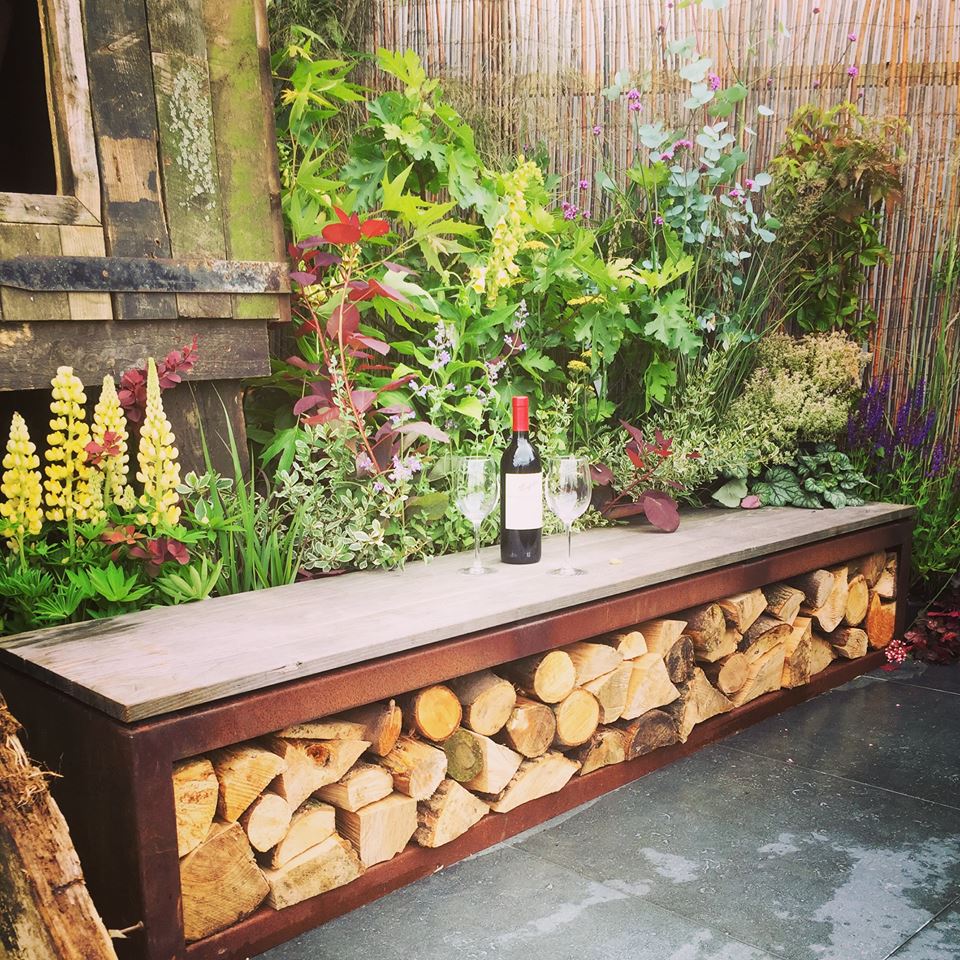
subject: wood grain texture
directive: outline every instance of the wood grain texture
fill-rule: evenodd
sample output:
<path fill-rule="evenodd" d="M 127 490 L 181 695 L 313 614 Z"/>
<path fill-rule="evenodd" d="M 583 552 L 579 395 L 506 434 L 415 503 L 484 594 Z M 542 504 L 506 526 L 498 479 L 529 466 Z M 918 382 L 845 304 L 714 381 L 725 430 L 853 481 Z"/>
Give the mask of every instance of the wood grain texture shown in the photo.
<path fill-rule="evenodd" d="M 69 625 L 11 637 L 0 641 L 0 659 L 128 723 L 333 669 L 612 596 L 912 516 L 912 508 L 886 504 L 827 511 L 767 508 L 746 515 L 711 509 L 687 513 L 677 534 L 665 535 L 646 527 L 600 529 L 578 535 L 578 557 L 588 574 L 571 583 L 545 575 L 551 561 L 565 549 L 561 538 L 546 539 L 542 564 L 517 568 L 487 584 L 458 574 L 463 557 L 447 556 L 427 564 L 409 563 L 403 572 L 362 573 L 207 601 L 201 604 L 145 611 L 107 621 Z M 437 596 L 458 596 L 457 604 L 437 604 Z M 264 626 L 269 625 L 272 643 L 263 643 Z"/>
<path fill-rule="evenodd" d="M 82 205 L 76 197 L 0 192 L 0 222 L 13 223 L 26 223 L 99 226 L 99 222 L 95 216 Z"/>
<path fill-rule="evenodd" d="M 70 319 L 70 306 L 67 294 L 48 292 L 29 292 L 3 286 L 0 290 L 0 301 L 4 323 L 12 321 L 44 321 Z M 0 259 L 15 257 L 24 253 L 58 256 L 61 252 L 60 228 L 54 224 L 22 224 L 0 223 Z"/>
<path fill-rule="evenodd" d="M 68 256 L 105 256 L 105 242 L 102 226 L 63 225 L 59 227 L 61 250 L 62 254 Z M 72 292 L 67 294 L 70 314 L 72 320 L 113 320 L 113 314 L 111 296 L 106 293 L 80 293 Z"/>

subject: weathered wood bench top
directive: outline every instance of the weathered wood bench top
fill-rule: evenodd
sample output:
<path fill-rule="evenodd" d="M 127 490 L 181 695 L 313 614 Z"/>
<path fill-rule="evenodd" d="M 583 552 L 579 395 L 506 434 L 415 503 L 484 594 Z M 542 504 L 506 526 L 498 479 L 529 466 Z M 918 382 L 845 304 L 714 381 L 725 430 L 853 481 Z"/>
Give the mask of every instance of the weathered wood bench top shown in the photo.
<path fill-rule="evenodd" d="M 110 619 L 50 628 L 0 639 L 0 660 L 122 720 L 131 722 L 535 616 L 912 516 L 913 507 L 870 503 L 862 507 L 817 511 L 787 508 L 738 511 L 711 509 L 685 512 L 680 530 L 668 535 L 643 526 L 597 529 L 574 536 L 575 563 L 588 573 L 575 579 L 548 575 L 566 549 L 564 537 L 546 538 L 542 563 L 529 566 L 500 566 L 496 547 L 485 552 L 487 561 L 497 564 L 496 575 L 469 578 L 457 572 L 466 565 L 465 554 L 408 564 L 403 571 L 355 573 L 176 607 L 159 608 Z"/>

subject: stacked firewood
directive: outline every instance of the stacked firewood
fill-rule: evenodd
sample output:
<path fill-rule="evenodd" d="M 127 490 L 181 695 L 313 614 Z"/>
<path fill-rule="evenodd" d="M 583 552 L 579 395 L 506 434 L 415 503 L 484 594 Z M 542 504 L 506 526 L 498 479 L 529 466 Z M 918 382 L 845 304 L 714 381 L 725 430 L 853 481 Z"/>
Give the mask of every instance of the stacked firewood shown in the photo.
<path fill-rule="evenodd" d="M 896 558 L 880 553 L 684 611 L 670 618 L 649 620 L 627 631 L 580 642 L 418 690 L 403 697 L 289 727 L 259 741 L 243 743 L 179 763 L 174 771 L 185 934 L 190 942 L 230 926 L 266 903 L 278 910 L 352 881 L 367 869 L 400 853 L 410 843 L 436 848 L 454 840 L 488 814 L 495 815 L 562 789 L 570 779 L 687 739 L 697 724 L 780 688 L 802 686 L 837 657 L 855 658 L 889 643 L 894 630 Z"/>

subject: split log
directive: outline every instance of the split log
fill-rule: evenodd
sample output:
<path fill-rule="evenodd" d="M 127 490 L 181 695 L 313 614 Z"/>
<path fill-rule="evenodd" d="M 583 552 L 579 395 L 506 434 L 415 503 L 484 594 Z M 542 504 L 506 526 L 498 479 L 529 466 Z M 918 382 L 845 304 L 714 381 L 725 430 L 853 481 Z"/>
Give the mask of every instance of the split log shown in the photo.
<path fill-rule="evenodd" d="M 832 663 L 836 658 L 836 654 L 831 645 L 825 638 L 818 633 L 814 631 L 811 638 L 810 659 L 810 676 L 816 675 Z"/>
<path fill-rule="evenodd" d="M 593 694 L 582 688 L 575 688 L 564 700 L 552 707 L 555 716 L 557 727 L 554 739 L 554 745 L 561 749 L 578 746 L 587 741 L 596 730 L 600 720 L 600 704 Z"/>
<path fill-rule="evenodd" d="M 499 735 L 505 744 L 526 758 L 533 758 L 544 754 L 550 747 L 556 734 L 556 718 L 552 708 L 544 703 L 518 696 L 516 705 L 509 719 Z"/>
<path fill-rule="evenodd" d="M 687 625 L 686 620 L 672 619 L 657 619 L 648 621 L 638 625 L 636 630 L 642 633 L 646 643 L 647 652 L 669 649 L 683 634 Z M 625 656 L 625 660 L 634 658 Z"/>
<path fill-rule="evenodd" d="M 420 846 L 434 848 L 445 845 L 463 834 L 489 812 L 487 804 L 454 780 L 445 779 L 431 797 L 417 804 L 418 827 L 412 838 Z"/>
<path fill-rule="evenodd" d="M 633 668 L 631 674 L 626 705 L 621 718 L 629 720 L 634 719 L 654 708 L 663 706 L 680 696 L 676 687 L 670 680 L 666 666 L 658 654 L 648 653 L 630 662 Z"/>
<path fill-rule="evenodd" d="M 698 668 L 690 681 L 680 686 L 680 697 L 663 708 L 664 712 L 675 719 L 677 733 L 680 742 L 686 742 L 695 725 L 721 713 L 727 712 L 733 709 L 733 703 L 711 684 L 702 670 Z"/>
<path fill-rule="evenodd" d="M 321 787 L 315 793 L 320 799 L 337 808 L 354 811 L 388 796 L 393 790 L 393 777 L 382 765 L 370 763 L 357 762 L 338 781 Z"/>
<path fill-rule="evenodd" d="M 874 586 L 873 589 L 882 599 L 895 599 L 897 594 L 897 577 L 898 569 L 897 556 L 894 552 L 887 555 L 884 569 Z"/>
<path fill-rule="evenodd" d="M 746 681 L 749 659 L 744 653 L 736 652 L 713 663 L 705 662 L 699 665 L 709 680 L 713 684 L 724 694 L 732 694 L 741 688 Z"/>
<path fill-rule="evenodd" d="M 697 659 L 715 660 L 729 651 L 717 653 L 723 649 L 726 626 L 726 621 L 721 607 L 716 603 L 709 603 L 684 612 L 679 615 L 687 620 L 687 626 L 683 632 L 692 639 Z"/>
<path fill-rule="evenodd" d="M 280 910 L 348 883 L 362 875 L 364 869 L 352 845 L 345 839 L 334 833 L 325 840 L 307 850 L 278 868 L 263 870 L 263 876 L 269 886 L 268 904 L 273 908 Z"/>
<path fill-rule="evenodd" d="M 809 681 L 811 673 L 812 637 L 812 619 L 805 617 L 797 617 L 793 625 L 791 634 L 784 640 L 784 665 L 781 677 L 781 688 L 791 688 L 801 686 Z"/>
<path fill-rule="evenodd" d="M 470 731 L 461 728 L 445 741 L 442 746 L 447 759 L 447 777 L 459 782 L 466 782 L 479 775 L 483 771 L 484 759 L 478 736 Z M 551 714 L 551 720 L 554 714 L 544 705 L 540 705 Z"/>
<path fill-rule="evenodd" d="M 649 651 L 645 636 L 638 628 L 630 631 L 614 633 L 596 638 L 595 642 L 606 644 L 612 647 L 625 659 L 632 659 Z"/>
<path fill-rule="evenodd" d="M 347 740 L 366 740 L 370 742 L 370 752 L 380 756 L 384 755 L 392 749 L 402 730 L 402 714 L 394 699 L 375 703 L 350 710 L 340 714 L 285 728 L 276 735 L 292 739 Z"/>
<path fill-rule="evenodd" d="M 173 781 L 178 843 L 178 856 L 182 857 L 198 846 L 207 837 L 217 810 L 219 791 L 219 783 L 212 763 L 205 756 L 176 762 L 173 768 Z"/>
<path fill-rule="evenodd" d="M 444 685 L 434 685 L 415 692 L 401 699 L 400 705 L 407 730 L 435 742 L 441 742 L 447 739 L 460 725 L 462 717 L 462 707 L 457 697 L 449 687 Z"/>
<path fill-rule="evenodd" d="M 835 587 L 835 580 L 832 574 L 827 570 L 819 569 L 789 580 L 789 584 L 804 592 L 806 605 L 812 609 L 823 607 Z"/>
<path fill-rule="evenodd" d="M 836 653 L 847 659 L 855 659 L 866 655 L 868 648 L 868 637 L 865 631 L 856 627 L 840 627 L 830 635 L 829 639 Z"/>
<path fill-rule="evenodd" d="M 269 888 L 257 864 L 244 831 L 237 822 L 226 823 L 217 821 L 201 844 L 180 861 L 181 900 L 185 939 L 193 942 L 230 927 L 255 911 L 268 894 Z"/>
<path fill-rule="evenodd" d="M 367 740 L 327 740 L 295 739 L 273 736 L 266 741 L 273 752 L 284 760 L 284 768 L 277 778 L 275 788 L 276 792 L 286 799 L 291 809 L 295 810 L 305 800 L 319 788 L 338 781 L 371 745 Z"/>
<path fill-rule="evenodd" d="M 588 682 L 610 672 L 620 665 L 623 661 L 622 655 L 612 647 L 604 644 L 588 642 L 577 642 L 562 648 L 570 657 L 575 669 L 577 686 L 583 686 Z"/>
<path fill-rule="evenodd" d="M 872 589 L 876 584 L 885 570 L 887 557 L 886 552 L 881 550 L 854 560 L 850 562 L 850 574 L 863 576 L 868 587 Z"/>
<path fill-rule="evenodd" d="M 748 672 L 747 681 L 742 688 L 730 697 L 731 702 L 736 706 L 740 706 L 766 693 L 780 689 L 785 653 L 785 646 L 781 643 L 751 663 Z"/>
<path fill-rule="evenodd" d="M 491 799 L 490 809 L 499 813 L 506 813 L 520 805 L 558 791 L 563 788 L 578 769 L 578 763 L 560 753 L 552 751 L 537 758 L 523 761 L 514 777 L 504 790 Z"/>
<path fill-rule="evenodd" d="M 584 689 L 595 696 L 600 706 L 600 723 L 607 724 L 619 719 L 626 705 L 630 677 L 632 673 L 632 665 L 628 662 L 622 663 L 613 670 L 584 684 Z M 692 661 L 692 644 L 690 648 Z"/>
<path fill-rule="evenodd" d="M 518 753 L 486 737 L 476 734 L 471 734 L 477 741 L 483 761 L 481 771 L 474 777 L 463 784 L 467 789 L 485 793 L 497 793 L 507 785 L 519 767 L 523 757 Z"/>
<path fill-rule="evenodd" d="M 723 612 L 726 622 L 742 634 L 749 628 L 766 607 L 768 602 L 760 588 L 751 591 L 745 592 L 717 601 Z"/>
<path fill-rule="evenodd" d="M 275 869 L 283 866 L 301 854 L 323 842 L 334 833 L 336 828 L 335 809 L 330 805 L 312 798 L 303 804 L 293 813 L 289 827 L 284 837 L 277 843 L 263 860 L 265 866 Z"/>
<path fill-rule="evenodd" d="M 576 671 L 572 661 L 568 654 L 561 650 L 554 650 L 504 664 L 499 668 L 505 676 L 514 682 L 522 691 L 544 703 L 555 703 L 560 701 L 570 693 L 576 684 Z"/>
<path fill-rule="evenodd" d="M 511 683 L 487 670 L 482 670 L 467 676 L 451 680 L 449 684 L 463 706 L 463 725 L 477 733 L 487 736 L 491 736 L 499 731 L 505 725 L 515 705 L 516 693 Z"/>
<path fill-rule="evenodd" d="M 244 743 L 217 750 L 211 757 L 219 783 L 217 814 L 224 820 L 230 822 L 236 821 L 244 811 L 278 775 L 286 769 L 286 761 L 275 752 L 251 743 Z"/>
<path fill-rule="evenodd" d="M 739 646 L 740 652 L 746 654 L 748 659 L 752 661 L 764 656 L 773 649 L 782 644 L 792 631 L 791 625 L 769 614 L 762 614 L 744 635 Z"/>
<path fill-rule="evenodd" d="M 858 574 L 849 581 L 847 600 L 843 619 L 843 623 L 849 627 L 856 627 L 864 622 L 869 602 L 869 589 L 864 575 Z"/>
<path fill-rule="evenodd" d="M 882 602 L 879 592 L 871 595 L 865 621 L 865 626 L 870 648 L 879 649 L 886 647 L 894 637 L 896 623 L 896 601 Z"/>
<path fill-rule="evenodd" d="M 254 801 L 241 816 L 239 822 L 243 828 L 251 845 L 255 851 L 266 852 L 282 840 L 290 826 L 292 813 L 290 805 L 284 798 L 273 792 L 267 791 Z"/>
<path fill-rule="evenodd" d="M 635 719 L 618 723 L 617 727 L 623 731 L 627 738 L 625 752 L 628 761 L 664 746 L 668 746 L 678 741 L 678 729 L 674 718 L 663 709 L 652 709 Z"/>
<path fill-rule="evenodd" d="M 653 634 L 653 639 L 648 646 L 648 652 L 657 653 L 664 659 L 671 681 L 675 683 L 683 682 L 691 677 L 695 662 L 694 658 L 695 654 L 692 640 L 683 634 L 673 639 L 671 631 L 663 630 Z"/>
<path fill-rule="evenodd" d="M 792 625 L 800 612 L 800 608 L 805 599 L 805 595 L 801 590 L 783 583 L 776 583 L 763 588 L 762 592 L 766 600 L 766 610 L 776 618 Z"/>
<path fill-rule="evenodd" d="M 402 735 L 393 750 L 379 761 L 392 775 L 395 789 L 400 792 L 417 800 L 423 800 L 432 795 L 446 775 L 447 767 L 447 757 L 443 750 Z"/>
<path fill-rule="evenodd" d="M 391 859 L 407 845 L 417 828 L 417 801 L 406 795 L 395 792 L 356 811 L 338 809 L 336 813 L 337 832 L 352 844 L 365 868 Z"/>
<path fill-rule="evenodd" d="M 848 589 L 848 573 L 846 565 L 841 567 L 832 568 L 829 572 L 833 580 L 833 586 L 824 603 L 816 606 L 805 604 L 801 607 L 801 611 L 804 615 L 814 617 L 822 630 L 829 633 L 839 626 L 846 612 Z"/>
<path fill-rule="evenodd" d="M 626 759 L 626 750 L 628 743 L 628 734 L 619 728 L 610 726 L 601 726 L 589 740 L 571 752 L 570 756 L 580 764 L 579 774 L 582 776 L 602 767 L 622 762 Z"/>
<path fill-rule="evenodd" d="M 43 773 L 29 761 L 18 736 L 19 727 L 0 697 L 0 955 L 7 960 L 117 960 L 110 937 L 93 904 L 84 881 L 80 863 L 72 843 L 67 824 L 49 792 Z"/>

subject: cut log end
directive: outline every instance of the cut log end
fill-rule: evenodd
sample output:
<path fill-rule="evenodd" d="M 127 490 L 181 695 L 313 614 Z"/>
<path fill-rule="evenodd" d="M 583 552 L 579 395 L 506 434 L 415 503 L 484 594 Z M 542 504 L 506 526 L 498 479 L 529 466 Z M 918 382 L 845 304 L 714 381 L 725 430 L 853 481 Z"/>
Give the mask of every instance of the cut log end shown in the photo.
<path fill-rule="evenodd" d="M 457 697 L 449 687 L 444 685 L 433 685 L 412 694 L 402 700 L 402 713 L 409 730 L 435 742 L 443 742 L 460 726 L 462 715 L 462 707 Z"/>
<path fill-rule="evenodd" d="M 440 847 L 459 837 L 486 815 L 489 809 L 486 803 L 455 781 L 446 778 L 432 796 L 417 805 L 418 827 L 412 839 L 419 845 L 430 848 Z"/>
<path fill-rule="evenodd" d="M 556 732 L 553 743 L 560 748 L 576 747 L 587 741 L 596 730 L 600 720 L 600 704 L 593 694 L 582 688 L 577 688 L 561 702 L 553 707 L 556 720 Z"/>

